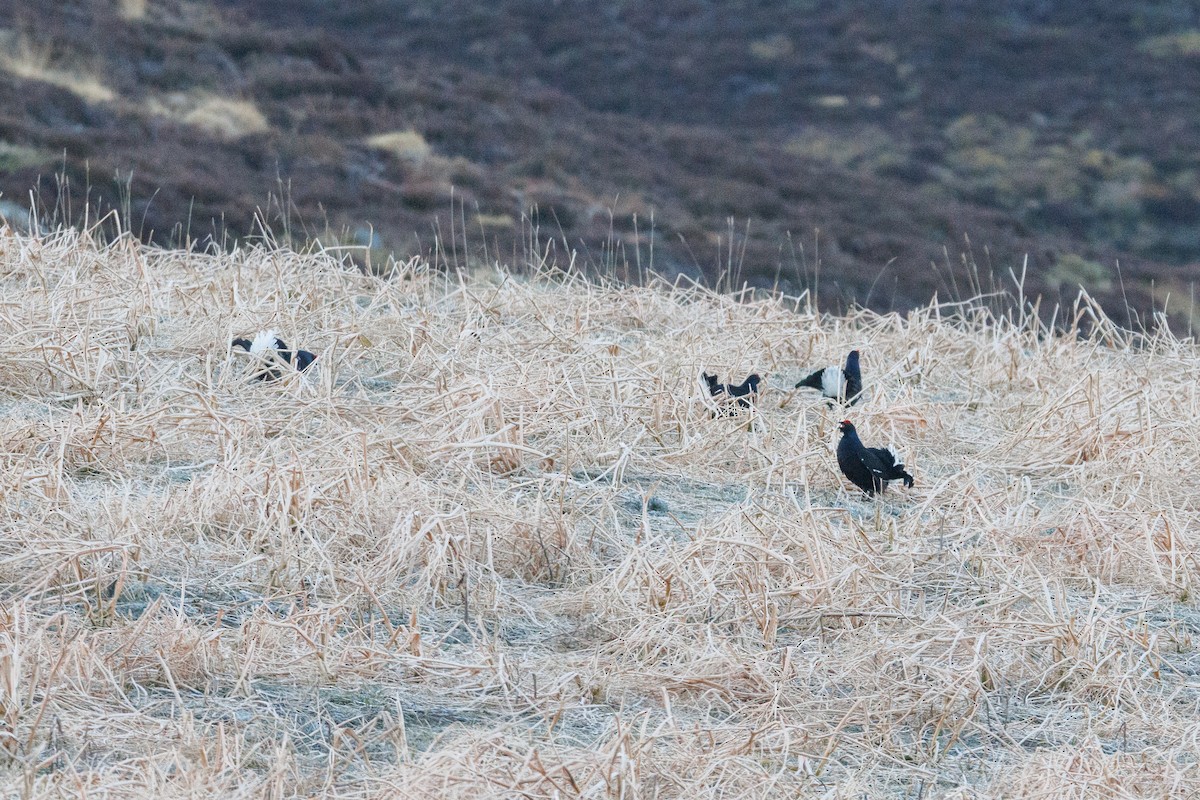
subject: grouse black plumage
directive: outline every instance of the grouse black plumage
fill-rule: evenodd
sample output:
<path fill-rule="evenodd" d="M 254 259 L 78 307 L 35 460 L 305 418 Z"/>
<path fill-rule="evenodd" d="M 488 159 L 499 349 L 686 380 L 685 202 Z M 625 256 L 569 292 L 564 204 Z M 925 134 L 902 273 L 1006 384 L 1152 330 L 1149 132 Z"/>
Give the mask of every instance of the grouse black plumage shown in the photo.
<path fill-rule="evenodd" d="M 255 372 L 253 378 L 260 381 L 277 381 L 282 375 L 278 367 L 280 363 L 294 365 L 297 370 L 303 372 L 314 362 L 316 355 L 304 349 L 291 351 L 275 331 L 262 331 L 257 334 L 252 341 L 244 338 L 235 338 L 232 342 L 231 347 L 240 347 L 252 355 L 256 356 L 263 362 Z"/>
<path fill-rule="evenodd" d="M 759 386 L 762 378 L 756 373 L 749 376 L 739 385 L 721 384 L 716 376 L 703 371 L 702 375 L 707 384 L 711 396 L 718 398 L 723 394 L 736 400 L 737 405 L 741 408 L 747 409 L 751 407 L 751 401 L 757 395 Z"/>
<path fill-rule="evenodd" d="M 822 395 L 837 402 L 852 405 L 859 400 L 863 389 L 860 367 L 860 356 L 858 350 L 852 350 L 847 356 L 844 367 L 830 366 L 815 371 L 799 382 L 795 384 L 795 388 L 812 388 L 821 391 Z"/>
<path fill-rule="evenodd" d="M 837 460 L 842 473 L 868 496 L 884 492 L 890 480 L 903 480 L 905 487 L 913 487 L 914 477 L 906 471 L 902 463 L 897 463 L 895 455 L 888 448 L 868 448 L 863 445 L 853 424 L 846 419 L 838 425 L 842 435 L 837 448 Z"/>

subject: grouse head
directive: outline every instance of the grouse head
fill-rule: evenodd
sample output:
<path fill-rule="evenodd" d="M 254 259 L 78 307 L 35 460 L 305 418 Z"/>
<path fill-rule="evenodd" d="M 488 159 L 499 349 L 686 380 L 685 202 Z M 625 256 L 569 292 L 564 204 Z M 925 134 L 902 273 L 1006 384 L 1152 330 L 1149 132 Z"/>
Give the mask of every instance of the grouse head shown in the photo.
<path fill-rule="evenodd" d="M 306 350 L 298 350 L 295 354 L 295 365 L 297 369 L 302 372 L 306 370 L 312 364 L 316 357 L 316 355 Z"/>

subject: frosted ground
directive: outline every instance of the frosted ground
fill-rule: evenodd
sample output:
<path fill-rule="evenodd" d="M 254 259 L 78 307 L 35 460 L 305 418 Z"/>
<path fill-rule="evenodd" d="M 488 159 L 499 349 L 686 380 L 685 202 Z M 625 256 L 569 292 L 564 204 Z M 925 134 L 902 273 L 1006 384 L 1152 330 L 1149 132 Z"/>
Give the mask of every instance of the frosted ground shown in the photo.
<path fill-rule="evenodd" d="M 21 797 L 472 797 L 585 798 L 1190 797 L 1200 794 L 1200 656 L 1196 647 L 1200 356 L 1190 341 L 1122 334 L 1085 300 L 1058 321 L 1078 319 L 1091 333 L 1053 335 L 1031 318 L 991 318 L 981 307 L 929 307 L 904 316 L 816 316 L 788 298 L 749 299 L 683 286 L 618 287 L 559 274 L 446 276 L 415 261 L 377 278 L 326 257 L 263 248 L 211 255 L 144 249 L 125 238 L 103 247 L 72 231 L 34 238 L 0 233 L 0 792 Z M 836 413 L 792 383 L 860 347 L 868 398 L 848 412 L 868 444 L 892 444 L 918 481 L 874 504 L 852 491 L 835 467 Z M 271 385 L 246 381 L 250 364 L 227 343 L 265 327 L 320 356 L 312 372 Z M 758 370 L 768 385 L 752 420 L 713 417 L 698 376 L 703 368 L 735 381 Z"/>

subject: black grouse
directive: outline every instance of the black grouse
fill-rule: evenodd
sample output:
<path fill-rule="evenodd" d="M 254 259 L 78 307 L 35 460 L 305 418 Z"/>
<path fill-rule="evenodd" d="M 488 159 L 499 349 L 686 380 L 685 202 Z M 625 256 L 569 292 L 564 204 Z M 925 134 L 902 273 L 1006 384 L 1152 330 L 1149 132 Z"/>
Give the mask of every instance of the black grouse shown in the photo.
<path fill-rule="evenodd" d="M 904 468 L 903 463 L 897 463 L 895 455 L 888 448 L 868 448 L 863 445 L 853 424 L 846 419 L 838 425 L 842 435 L 837 450 L 837 460 L 842 473 L 868 496 L 884 492 L 890 480 L 903 480 L 905 487 L 912 487 L 915 479 Z"/>
<path fill-rule="evenodd" d="M 853 350 L 848 354 L 844 367 L 830 366 L 815 371 L 795 385 L 795 388 L 812 388 L 821 391 L 823 396 L 840 403 L 856 404 L 863 390 L 860 367 L 859 350 Z"/>
<path fill-rule="evenodd" d="M 299 371 L 304 371 L 315 361 L 316 355 L 306 350 L 301 349 L 293 352 L 273 330 L 259 332 L 252 341 L 242 338 L 234 338 L 231 347 L 240 347 L 263 362 L 253 375 L 255 380 L 264 381 L 274 381 L 282 377 L 278 367 L 281 362 L 294 366 Z"/>
<path fill-rule="evenodd" d="M 721 384 L 716 376 L 703 371 L 702 376 L 706 382 L 711 396 L 718 399 L 722 394 L 735 399 L 740 408 L 747 409 L 751 407 L 751 402 L 757 395 L 761 377 L 756 373 L 749 376 L 739 385 Z M 728 409 L 725 413 L 733 413 L 734 409 Z"/>

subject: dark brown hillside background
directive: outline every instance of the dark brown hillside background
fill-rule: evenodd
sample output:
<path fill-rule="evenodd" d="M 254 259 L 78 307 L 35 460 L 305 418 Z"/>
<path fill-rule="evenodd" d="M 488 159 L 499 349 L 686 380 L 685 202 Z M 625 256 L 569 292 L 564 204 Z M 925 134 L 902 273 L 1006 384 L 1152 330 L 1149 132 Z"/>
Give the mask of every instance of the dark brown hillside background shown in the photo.
<path fill-rule="evenodd" d="M 1081 282 L 1120 320 L 1165 304 L 1182 326 L 1190 321 L 1200 248 L 1200 3 L 1022 2 L 764 2 L 661 0 L 651 3 L 298 0 L 235 2 L 103 0 L 30 4 L 0 0 L 0 211 L 18 217 L 36 186 L 42 209 L 56 208 L 59 172 L 69 180 L 75 217 L 84 200 L 127 210 L 134 232 L 165 243 L 252 235 L 258 208 L 276 233 L 373 246 L 373 258 L 431 251 L 439 232 L 449 260 L 465 263 L 461 221 L 471 262 L 528 260 L 531 220 L 556 259 L 621 273 L 638 262 L 662 272 L 719 277 L 732 266 L 738 280 L 793 291 L 814 286 L 820 257 L 820 302 L 831 309 L 856 301 L 882 309 L 971 294 L 965 236 L 981 273 L 1005 280 L 1029 255 L 1026 291 L 1070 298 Z"/>

